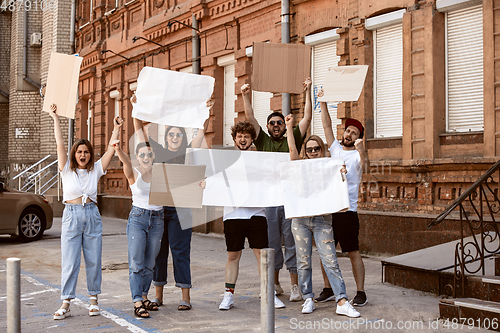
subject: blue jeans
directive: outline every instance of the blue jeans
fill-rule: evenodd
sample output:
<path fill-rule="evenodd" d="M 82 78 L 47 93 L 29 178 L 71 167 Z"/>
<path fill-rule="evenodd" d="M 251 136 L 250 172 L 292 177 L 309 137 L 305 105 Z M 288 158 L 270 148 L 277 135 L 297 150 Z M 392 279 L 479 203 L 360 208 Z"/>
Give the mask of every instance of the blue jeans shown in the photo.
<path fill-rule="evenodd" d="M 336 298 L 336 303 L 344 297 L 347 301 L 346 288 L 337 260 L 331 220 L 331 215 L 327 216 L 319 216 L 293 219 L 292 226 L 292 230 L 296 244 L 299 284 L 304 299 L 315 297 L 312 291 L 312 268 L 311 264 L 312 246 L 312 236 L 314 238 L 321 260 Z"/>
<path fill-rule="evenodd" d="M 162 286 L 167 284 L 167 270 L 169 247 L 172 253 L 175 283 L 176 287 L 185 288 L 191 288 L 190 253 L 192 232 L 192 228 L 182 230 L 178 213 L 184 221 L 192 217 L 191 209 L 187 208 L 164 207 L 164 229 L 160 251 L 156 259 L 154 271 L 153 284 L 156 286 Z"/>
<path fill-rule="evenodd" d="M 85 262 L 87 287 L 87 291 L 89 295 L 96 295 L 101 293 L 102 271 L 101 265 L 102 247 L 102 220 L 96 204 L 92 202 L 84 205 L 78 204 L 65 204 L 62 218 L 61 237 L 61 265 L 62 269 L 61 276 L 61 299 L 72 299 L 76 297 L 75 293 L 80 267 L 80 263 L 82 248 Z"/>
<path fill-rule="evenodd" d="M 129 280 L 132 297 L 132 302 L 143 301 L 142 295 L 147 296 L 153 276 L 155 261 L 160 249 L 164 226 L 163 217 L 163 210 L 157 211 L 149 210 L 133 206 L 130 212 L 127 227 L 128 250 L 129 272 Z"/>
<path fill-rule="evenodd" d="M 278 206 L 276 207 L 267 207 L 265 210 L 268 226 L 268 238 L 269 246 L 275 250 L 275 271 L 279 271 L 283 266 L 284 261 L 288 272 L 296 274 L 297 272 L 297 265 L 295 249 L 295 244 L 291 229 L 291 219 L 285 219 L 284 208 L 283 206 Z M 285 250 L 284 257 L 282 250 L 282 236 Z"/>

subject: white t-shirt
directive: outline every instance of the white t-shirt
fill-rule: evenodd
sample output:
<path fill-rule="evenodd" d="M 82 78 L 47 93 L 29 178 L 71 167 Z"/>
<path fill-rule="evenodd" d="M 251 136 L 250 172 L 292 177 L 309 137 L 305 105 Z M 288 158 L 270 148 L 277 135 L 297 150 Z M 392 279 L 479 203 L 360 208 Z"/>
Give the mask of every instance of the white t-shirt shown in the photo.
<path fill-rule="evenodd" d="M 348 211 L 357 211 L 358 199 L 359 185 L 361 181 L 362 173 L 362 168 L 360 164 L 361 158 L 359 152 L 356 150 L 344 150 L 342 145 L 335 139 L 329 150 L 332 158 L 335 157 L 339 157 L 343 159 L 345 163 L 347 171 L 346 177 L 348 183 L 349 195 L 350 207 Z"/>
<path fill-rule="evenodd" d="M 223 220 L 236 219 L 249 219 L 253 216 L 261 216 L 266 217 L 264 208 L 260 207 L 249 207 L 251 208 L 243 207 L 234 207 L 228 206 L 230 207 L 224 207 L 224 213 Z"/>
<path fill-rule="evenodd" d="M 87 198 L 96 203 L 97 203 L 97 185 L 100 177 L 106 174 L 102 167 L 101 159 L 94 163 L 94 168 L 89 172 L 85 169 L 76 169 L 76 172 L 70 169 L 70 162 L 68 158 L 63 170 L 60 172 L 63 185 L 63 203 L 77 198 L 82 197 L 82 204 L 85 204 Z"/>

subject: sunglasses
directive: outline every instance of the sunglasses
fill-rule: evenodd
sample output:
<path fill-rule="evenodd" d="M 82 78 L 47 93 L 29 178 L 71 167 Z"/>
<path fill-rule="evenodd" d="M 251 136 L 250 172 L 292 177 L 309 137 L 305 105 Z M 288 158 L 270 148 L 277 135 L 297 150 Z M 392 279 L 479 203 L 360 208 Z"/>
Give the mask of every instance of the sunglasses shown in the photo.
<path fill-rule="evenodd" d="M 143 152 L 142 152 L 138 154 L 138 157 L 142 159 L 147 155 L 148 158 L 153 158 L 154 154 L 153 152 L 148 152 L 147 154 Z"/>
<path fill-rule="evenodd" d="M 306 148 L 306 152 L 308 153 L 319 152 L 321 151 L 321 147 L 319 146 L 313 146 L 315 147 L 310 147 Z"/>
<path fill-rule="evenodd" d="M 277 120 L 279 121 L 270 121 L 269 123 L 270 125 L 275 126 L 276 124 L 280 126 L 284 124 L 285 123 L 281 120 Z"/>
<path fill-rule="evenodd" d="M 183 133 L 179 133 L 169 132 L 168 135 L 171 138 L 177 137 L 178 138 L 183 138 Z"/>

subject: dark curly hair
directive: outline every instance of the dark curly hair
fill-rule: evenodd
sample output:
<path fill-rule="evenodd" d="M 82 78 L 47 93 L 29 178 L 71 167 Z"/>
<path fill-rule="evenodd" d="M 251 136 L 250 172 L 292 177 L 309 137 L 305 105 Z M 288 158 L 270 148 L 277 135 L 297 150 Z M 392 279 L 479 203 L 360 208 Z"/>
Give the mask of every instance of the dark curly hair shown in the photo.
<path fill-rule="evenodd" d="M 256 131 L 254 127 L 251 122 L 247 121 L 240 121 L 231 127 L 231 135 L 233 139 L 234 140 L 238 132 L 239 133 L 246 133 L 250 134 L 252 140 L 255 140 L 257 136 Z"/>

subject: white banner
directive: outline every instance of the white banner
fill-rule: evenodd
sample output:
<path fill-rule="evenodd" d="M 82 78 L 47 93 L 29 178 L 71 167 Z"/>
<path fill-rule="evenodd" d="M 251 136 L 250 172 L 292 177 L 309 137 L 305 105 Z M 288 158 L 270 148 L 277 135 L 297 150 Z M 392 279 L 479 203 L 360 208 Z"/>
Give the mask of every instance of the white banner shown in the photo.
<path fill-rule="evenodd" d="M 287 219 L 292 218 L 314 216 L 338 212 L 345 211 L 349 208 L 349 197 L 347 181 L 343 181 L 340 171 L 344 162 L 341 158 L 319 158 L 315 159 L 298 160 L 279 164 L 281 182 L 283 190 L 285 216 Z"/>
<path fill-rule="evenodd" d="M 135 93 L 137 98 L 137 102 L 133 104 L 132 117 L 145 121 L 161 124 L 181 127 L 202 128 L 206 119 L 209 117 L 209 107 L 206 106 L 206 102 L 210 99 L 213 92 L 215 80 L 213 77 L 179 72 L 150 67 L 144 67 L 141 71 L 137 80 L 137 89 Z"/>
<path fill-rule="evenodd" d="M 231 150 L 199 149 L 193 149 L 188 152 L 187 160 L 190 164 L 199 165 L 206 165 L 206 187 L 203 194 L 203 205 L 212 206 L 255 207 L 283 206 L 283 195 L 279 175 L 279 164 L 290 160 L 289 153 L 279 153 Z"/>

